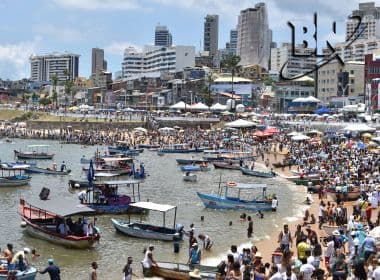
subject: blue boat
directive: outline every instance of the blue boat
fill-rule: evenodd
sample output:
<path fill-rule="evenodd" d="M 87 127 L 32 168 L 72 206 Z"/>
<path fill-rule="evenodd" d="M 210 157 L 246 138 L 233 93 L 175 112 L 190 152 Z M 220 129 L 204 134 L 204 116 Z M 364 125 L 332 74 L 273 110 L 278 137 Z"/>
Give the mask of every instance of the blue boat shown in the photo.
<path fill-rule="evenodd" d="M 15 280 L 34 280 L 36 277 L 37 273 L 37 269 L 34 267 L 28 267 L 28 269 L 24 271 L 22 271 L 16 270 L 15 273 L 14 277 L 8 276 L 8 272 L 6 270 L 4 273 L 0 272 L 0 280 L 14 279 Z M 6 262 L 2 262 L 2 263 L 6 265 Z"/>
<path fill-rule="evenodd" d="M 205 150 L 202 148 L 190 148 L 189 145 L 185 144 L 175 144 L 158 150 L 159 152 L 164 153 L 197 153 L 202 152 Z"/>
<path fill-rule="evenodd" d="M 248 168 L 242 167 L 241 170 L 243 175 L 247 175 L 252 176 L 266 178 L 271 178 L 277 175 L 276 174 L 276 173 L 272 171 L 264 171 L 252 170 Z"/>
<path fill-rule="evenodd" d="M 108 150 L 110 155 L 115 154 L 122 154 L 128 156 L 137 156 L 144 151 L 143 150 L 142 148 L 137 149 L 131 148 L 130 147 L 130 143 L 125 141 L 117 141 L 117 145 L 115 146 L 108 146 Z"/>
<path fill-rule="evenodd" d="M 197 165 L 185 165 L 180 167 L 181 171 L 188 172 L 194 172 L 201 171 L 201 167 Z"/>
<path fill-rule="evenodd" d="M 271 197 L 267 197 L 266 190 L 267 186 L 263 184 L 245 184 L 232 182 L 228 182 L 225 186 L 219 187 L 218 193 L 216 195 L 208 194 L 197 192 L 198 197 L 202 200 L 203 203 L 206 208 L 219 209 L 247 210 L 258 211 L 267 211 L 272 209 L 272 201 L 275 197 L 274 195 Z M 254 190 L 262 190 L 261 195 L 257 198 L 253 198 L 252 200 L 242 199 L 241 196 L 241 192 L 245 190 L 250 194 L 252 194 Z M 232 196 L 228 194 L 228 191 L 232 189 L 237 190 L 237 196 Z"/>

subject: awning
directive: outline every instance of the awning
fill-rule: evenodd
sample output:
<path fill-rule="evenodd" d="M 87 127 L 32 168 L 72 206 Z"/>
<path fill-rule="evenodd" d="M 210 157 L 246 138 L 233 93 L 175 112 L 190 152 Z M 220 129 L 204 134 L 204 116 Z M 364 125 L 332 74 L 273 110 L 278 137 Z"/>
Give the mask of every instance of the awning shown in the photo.
<path fill-rule="evenodd" d="M 129 160 L 133 160 L 132 158 L 126 157 L 114 158 L 110 157 L 112 158 L 102 158 L 103 161 L 108 162 L 123 161 Z"/>
<path fill-rule="evenodd" d="M 79 214 L 92 213 L 96 213 L 96 211 L 84 205 L 77 202 L 72 201 L 64 200 L 61 198 L 57 199 L 55 199 L 40 201 L 35 205 L 31 205 L 33 206 L 52 213 L 63 217 L 75 215 Z"/>
<path fill-rule="evenodd" d="M 176 206 L 167 205 L 163 204 L 159 204 L 151 202 L 136 202 L 129 205 L 131 206 L 155 211 L 166 212 L 172 209 L 176 208 Z"/>
<path fill-rule="evenodd" d="M 252 127 L 256 126 L 256 124 L 250 121 L 248 121 L 241 119 L 239 119 L 232 122 L 226 123 L 225 126 L 228 127 L 239 128 Z"/>
<path fill-rule="evenodd" d="M 119 180 L 107 181 L 103 182 L 103 184 L 108 185 L 116 185 L 120 186 L 120 185 L 137 184 L 142 182 L 138 180 L 130 179 L 132 180 Z"/>

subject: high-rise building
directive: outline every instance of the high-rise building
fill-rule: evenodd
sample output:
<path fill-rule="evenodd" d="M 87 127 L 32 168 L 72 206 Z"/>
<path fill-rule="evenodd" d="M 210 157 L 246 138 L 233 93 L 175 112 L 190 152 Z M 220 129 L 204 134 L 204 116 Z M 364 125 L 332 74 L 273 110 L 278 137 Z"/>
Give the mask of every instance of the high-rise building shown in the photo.
<path fill-rule="evenodd" d="M 249 8 L 241 11 L 238 20 L 238 31 L 237 54 L 241 59 L 240 63 L 242 66 L 249 65 L 259 65 L 264 68 L 268 69 L 269 58 L 270 54 L 270 35 L 268 23 L 267 9 L 266 8 L 265 3 L 257 3 L 254 8 Z"/>
<path fill-rule="evenodd" d="M 159 46 L 170 47 L 172 44 L 172 36 L 167 27 L 165 26 L 157 25 L 155 29 L 155 46 Z"/>
<path fill-rule="evenodd" d="M 56 75 L 59 81 L 74 80 L 78 77 L 79 67 L 79 55 L 70 53 L 58 54 L 60 53 L 55 53 L 46 55 L 38 56 L 31 56 L 29 60 L 31 67 L 31 80 L 39 82 L 44 81 L 50 81 L 53 75 Z"/>
<path fill-rule="evenodd" d="M 205 17 L 204 26 L 204 51 L 208 51 L 213 58 L 217 53 L 218 51 L 218 34 L 219 16 L 217 15 L 208 15 Z"/>
<path fill-rule="evenodd" d="M 232 55 L 236 55 L 237 45 L 238 33 L 237 29 L 234 29 L 230 30 L 230 37 L 229 42 L 226 43 L 226 50 L 228 54 Z"/>
<path fill-rule="evenodd" d="M 356 33 L 355 37 L 358 35 L 360 39 L 380 38 L 380 7 L 375 7 L 375 2 L 367 2 L 365 3 L 359 3 L 359 9 L 352 11 L 352 16 L 357 16 L 361 17 L 361 22 L 359 27 Z M 358 20 L 349 18 L 346 23 L 346 39 L 347 41 L 354 32 L 358 24 Z"/>
<path fill-rule="evenodd" d="M 91 74 L 93 75 L 102 71 L 106 71 L 107 69 L 107 63 L 104 59 L 104 49 L 96 48 L 92 48 L 92 67 Z"/>
<path fill-rule="evenodd" d="M 182 71 L 185 67 L 193 67 L 195 64 L 195 46 L 173 46 L 169 47 L 149 46 L 145 46 L 144 50 L 141 52 L 133 48 L 125 49 L 123 63 L 122 62 L 123 79 L 137 74 L 159 72 L 168 72 L 173 73 Z"/>

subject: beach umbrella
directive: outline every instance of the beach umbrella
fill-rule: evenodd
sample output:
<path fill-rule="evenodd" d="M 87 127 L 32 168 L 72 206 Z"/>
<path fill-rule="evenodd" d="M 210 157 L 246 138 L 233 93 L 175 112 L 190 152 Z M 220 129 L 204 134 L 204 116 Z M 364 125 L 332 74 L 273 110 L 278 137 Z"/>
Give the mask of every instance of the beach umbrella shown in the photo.
<path fill-rule="evenodd" d="M 138 127 L 134 128 L 134 131 L 143 132 L 143 133 L 147 133 L 147 129 L 141 127 Z"/>
<path fill-rule="evenodd" d="M 232 122 L 226 123 L 225 125 L 226 127 L 243 128 L 251 127 L 256 126 L 256 124 L 250 121 L 248 121 L 241 119 L 239 119 Z"/>
<path fill-rule="evenodd" d="M 162 127 L 164 128 L 160 128 L 157 130 L 162 131 L 173 131 L 176 129 L 169 127 Z"/>
<path fill-rule="evenodd" d="M 288 133 L 287 136 L 293 136 L 300 135 L 300 133 L 298 132 L 293 131 L 293 132 Z"/>
<path fill-rule="evenodd" d="M 291 140 L 296 141 L 303 141 L 308 140 L 311 138 L 307 136 L 302 134 L 298 134 L 300 135 L 296 135 L 291 138 Z"/>
<path fill-rule="evenodd" d="M 94 171 L 93 162 L 94 161 L 90 160 L 89 167 L 87 175 L 87 179 L 89 183 L 89 186 L 92 187 L 93 185 Z"/>

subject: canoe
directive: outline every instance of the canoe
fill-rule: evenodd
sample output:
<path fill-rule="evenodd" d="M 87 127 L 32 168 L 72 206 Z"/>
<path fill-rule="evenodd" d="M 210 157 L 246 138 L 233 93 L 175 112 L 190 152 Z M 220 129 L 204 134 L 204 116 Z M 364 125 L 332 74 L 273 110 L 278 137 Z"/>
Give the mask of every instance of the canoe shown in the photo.
<path fill-rule="evenodd" d="M 270 172 L 264 171 L 252 170 L 248 168 L 243 168 L 242 166 L 241 170 L 243 175 L 247 175 L 252 176 L 266 178 L 271 178 L 275 176 L 277 175 L 273 172 L 269 171 Z"/>
<path fill-rule="evenodd" d="M 58 170 L 52 170 L 47 168 L 47 169 L 36 167 L 29 167 L 25 169 L 25 172 L 28 173 L 46 174 L 49 175 L 69 175 L 71 171 L 69 168 L 67 171 L 62 172 Z"/>
<path fill-rule="evenodd" d="M 51 153 L 47 153 L 41 152 L 42 153 L 32 152 L 20 152 L 16 150 L 14 150 L 14 152 L 15 156 L 19 159 L 52 159 L 54 156 L 55 155 Z"/>
<path fill-rule="evenodd" d="M 189 272 L 193 271 L 195 268 L 199 270 L 201 275 L 201 279 L 221 279 L 217 271 L 216 267 L 196 265 L 192 267 L 188 264 L 175 263 L 167 262 L 157 262 L 157 266 L 152 267 L 151 270 L 152 276 L 160 277 L 166 279 L 190 280 Z"/>
<path fill-rule="evenodd" d="M 189 182 L 196 182 L 197 180 L 197 176 L 198 175 L 194 174 L 185 175 L 187 174 L 183 175 L 183 180 Z"/>
<path fill-rule="evenodd" d="M 165 241 L 182 240 L 182 231 L 180 232 L 173 228 L 162 227 L 139 223 L 130 223 L 127 221 L 112 219 L 111 220 L 112 223 L 117 230 L 129 236 L 140 238 L 149 239 L 161 240 Z"/>
<path fill-rule="evenodd" d="M 16 176 L 0 177 L 0 187 L 13 187 L 26 185 L 31 181 L 31 177 L 27 175 L 14 175 Z"/>
<path fill-rule="evenodd" d="M 214 167 L 217 169 L 225 169 L 236 170 L 240 170 L 241 166 L 238 164 L 231 163 L 227 162 L 213 162 Z"/>
<path fill-rule="evenodd" d="M 181 165 L 185 165 L 198 164 L 207 163 L 208 161 L 204 159 L 176 159 L 176 162 Z"/>
<path fill-rule="evenodd" d="M 0 280 L 14 279 L 15 280 L 34 280 L 36 277 L 37 273 L 37 269 L 34 267 L 27 267 L 29 268 L 25 271 L 17 271 L 15 277 L 16 278 L 8 278 L 7 272 L 5 271 L 0 271 Z"/>

